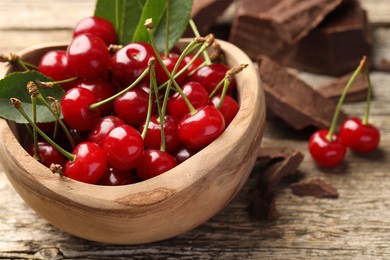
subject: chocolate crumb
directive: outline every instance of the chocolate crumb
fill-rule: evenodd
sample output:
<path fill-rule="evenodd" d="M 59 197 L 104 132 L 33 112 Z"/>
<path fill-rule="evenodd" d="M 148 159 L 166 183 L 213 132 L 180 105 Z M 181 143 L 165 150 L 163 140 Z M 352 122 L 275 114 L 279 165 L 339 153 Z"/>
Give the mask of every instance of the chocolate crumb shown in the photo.
<path fill-rule="evenodd" d="M 293 194 L 300 196 L 312 196 L 318 198 L 338 198 L 339 196 L 337 189 L 336 189 L 324 180 L 317 178 L 313 179 L 306 179 L 299 181 L 300 182 L 290 184 L 290 187 Z"/>

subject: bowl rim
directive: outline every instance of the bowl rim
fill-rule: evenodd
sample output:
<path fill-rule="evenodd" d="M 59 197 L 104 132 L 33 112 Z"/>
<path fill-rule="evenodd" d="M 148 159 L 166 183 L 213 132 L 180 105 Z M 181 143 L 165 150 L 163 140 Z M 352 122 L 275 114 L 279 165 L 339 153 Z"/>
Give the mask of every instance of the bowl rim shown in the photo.
<path fill-rule="evenodd" d="M 257 77 L 253 80 L 258 84 L 249 90 L 247 86 L 239 86 L 238 97 L 240 108 L 236 116 L 220 137 L 187 160 L 177 166 L 171 170 L 148 180 L 128 185 L 118 186 L 103 186 L 84 183 L 56 175 L 51 174 L 50 170 L 36 161 L 26 153 L 16 138 L 3 140 L 9 153 L 23 156 L 17 163 L 30 174 L 25 178 L 32 179 L 43 187 L 25 187 L 34 192 L 42 192 L 42 188 L 54 196 L 62 197 L 62 203 L 77 204 L 81 207 L 109 208 L 113 210 L 121 210 L 126 209 L 130 206 L 147 205 L 151 206 L 187 189 L 196 182 L 202 181 L 210 173 L 210 169 L 217 167 L 232 148 L 237 149 L 243 139 L 242 135 L 251 127 L 264 127 L 265 122 L 264 118 L 265 110 L 264 94 L 260 85 L 260 79 L 251 59 L 241 50 L 231 43 L 217 39 L 225 53 L 234 53 L 228 60 L 234 58 L 240 58 L 240 63 L 249 64 L 247 68 L 236 76 L 237 84 L 243 84 L 247 81 L 244 77 Z M 31 46 L 18 53 L 21 56 L 41 48 L 50 48 L 68 45 L 66 43 L 51 43 Z M 134 196 L 143 193 L 148 196 L 148 201 L 134 201 Z M 206 168 L 202 163 L 205 156 L 213 156 L 214 160 Z M 200 168 L 195 171 L 187 171 L 190 164 L 196 163 Z M 0 137 L 13 135 L 9 127 L 5 127 L 5 132 Z M 3 75 L 0 67 L 0 77 L 4 77 L 9 68 L 5 67 Z M 183 38 L 180 43 L 188 43 L 191 39 Z M 231 144 L 229 148 L 223 148 L 227 142 Z M 262 138 L 262 132 L 256 138 Z M 6 119 L 0 119 L 2 124 Z M 258 119 L 259 113 L 263 115 Z M 180 181 L 175 180 L 179 177 Z M 90 204 L 91 200 L 95 203 Z"/>

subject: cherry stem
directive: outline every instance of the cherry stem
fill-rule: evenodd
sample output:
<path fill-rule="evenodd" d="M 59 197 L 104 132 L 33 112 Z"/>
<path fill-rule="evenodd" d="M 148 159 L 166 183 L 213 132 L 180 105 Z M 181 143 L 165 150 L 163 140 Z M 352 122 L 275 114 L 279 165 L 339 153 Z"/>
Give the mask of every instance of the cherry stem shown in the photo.
<path fill-rule="evenodd" d="M 372 96 L 372 85 L 370 77 L 369 72 L 368 66 L 366 66 L 366 68 L 364 71 L 364 73 L 366 77 L 368 84 L 367 94 L 366 107 L 365 114 L 362 123 L 364 125 L 368 124 L 369 122 L 370 109 Z"/>
<path fill-rule="evenodd" d="M 170 11 L 169 13 L 170 5 L 170 1 L 168 0 L 166 0 L 166 19 L 165 24 L 166 22 L 165 35 L 165 56 L 168 56 L 169 54 L 169 23 Z"/>
<path fill-rule="evenodd" d="M 222 91 L 219 103 L 217 107 L 220 110 L 222 106 L 224 98 L 225 98 L 228 88 L 229 85 L 231 81 L 231 78 L 225 78 L 224 82 L 224 86 Z"/>
<path fill-rule="evenodd" d="M 193 32 L 196 37 L 201 37 L 201 36 L 194 21 L 192 20 L 194 19 L 189 19 L 189 24 Z M 206 62 L 206 65 L 208 65 L 212 64 L 212 62 L 208 53 L 206 52 L 203 53 L 203 54 L 205 62 Z"/>
<path fill-rule="evenodd" d="M 93 110 L 107 103 L 112 101 L 125 93 L 134 87 L 141 82 L 142 79 L 149 73 L 150 69 L 148 66 L 137 79 L 130 85 L 126 88 L 112 96 L 98 102 L 89 105 L 89 109 L 92 110 Z"/>
<path fill-rule="evenodd" d="M 63 130 L 72 148 L 76 147 L 75 146 L 75 143 L 72 136 L 71 135 L 68 128 L 66 126 L 61 119 L 58 113 L 55 112 L 51 106 L 46 100 L 44 96 L 42 95 L 37 87 L 33 82 L 29 82 L 28 84 L 28 88 L 32 88 L 32 90 L 30 89 L 29 91 L 36 91 L 35 96 L 35 98 L 43 103 L 48 109 L 54 117 L 56 122 L 58 122 Z"/>
<path fill-rule="evenodd" d="M 346 95 L 350 87 L 357 77 L 358 75 L 366 65 L 366 56 L 363 56 L 362 60 L 360 62 L 359 66 L 358 66 L 349 80 L 342 93 L 339 99 L 331 124 L 329 131 L 326 137 L 326 140 L 330 142 L 333 141 L 333 135 L 336 129 L 336 126 L 339 114 Z"/>
<path fill-rule="evenodd" d="M 33 131 L 33 142 L 34 148 L 33 157 L 38 160 L 40 159 L 40 157 L 38 149 L 38 134 L 36 130 L 34 128 Z M 32 112 L 32 119 L 35 125 L 37 117 L 36 108 L 36 96 L 33 94 L 31 94 Z"/>
<path fill-rule="evenodd" d="M 153 101 L 153 96 L 155 80 L 156 76 L 155 75 L 155 63 L 154 65 L 150 67 L 150 81 L 149 85 L 148 102 L 148 106 L 147 115 L 145 121 L 144 128 L 141 134 L 141 136 L 144 140 L 146 135 L 150 121 L 152 109 Z"/>
<path fill-rule="evenodd" d="M 36 80 L 37 83 L 41 86 L 45 88 L 52 88 L 53 86 L 58 84 L 59 85 L 64 83 L 68 83 L 78 79 L 78 77 L 74 77 L 66 79 L 63 80 L 47 82 L 43 82 L 39 80 Z"/>
<path fill-rule="evenodd" d="M 191 114 L 195 114 L 196 110 L 183 92 L 180 87 L 177 83 L 172 75 L 173 74 L 175 73 L 175 67 L 177 70 L 177 68 L 181 61 L 180 56 L 171 74 L 168 70 L 164 64 L 158 51 L 156 46 L 152 30 L 153 26 L 152 19 L 146 19 L 145 24 L 149 37 L 151 45 L 153 48 L 156 55 L 156 57 L 160 65 L 163 69 L 166 74 L 169 78 L 169 80 L 166 92 L 164 98 L 164 100 L 162 108 L 162 112 L 163 116 L 165 116 L 166 104 L 166 93 L 169 92 L 171 84 L 173 83 L 177 91 L 179 92 L 189 109 Z"/>
<path fill-rule="evenodd" d="M 76 155 L 73 154 L 67 151 L 61 147 L 56 143 L 41 130 L 29 117 L 26 113 L 22 106 L 22 105 L 21 101 L 15 98 L 10 98 L 12 104 L 27 121 L 33 128 L 33 129 L 37 132 L 50 144 L 62 154 L 72 162 L 76 159 Z"/>

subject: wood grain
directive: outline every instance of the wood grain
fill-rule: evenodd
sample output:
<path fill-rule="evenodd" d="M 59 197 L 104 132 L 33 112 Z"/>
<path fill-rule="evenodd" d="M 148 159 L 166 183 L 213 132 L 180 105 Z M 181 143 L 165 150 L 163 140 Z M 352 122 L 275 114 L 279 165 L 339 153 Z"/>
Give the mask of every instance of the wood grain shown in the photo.
<path fill-rule="evenodd" d="M 286 146 L 300 149 L 305 154 L 305 158 L 299 169 L 299 173 L 305 177 L 321 177 L 338 189 L 340 197 L 336 199 L 320 199 L 294 196 L 286 186 L 281 186 L 278 195 L 277 202 L 278 219 L 274 222 L 260 222 L 250 218 L 247 208 L 250 202 L 251 190 L 256 186 L 259 173 L 254 172 L 237 197 L 222 211 L 203 225 L 179 237 L 165 241 L 141 246 L 117 246 L 95 243 L 73 237 L 54 228 L 26 206 L 10 185 L 4 174 L 0 172 L 0 259 L 155 259 L 159 258 L 206 259 L 390 259 L 390 201 L 390 114 L 390 73 L 372 72 L 372 78 L 375 94 L 372 110 L 371 121 L 380 128 L 382 134 L 381 147 L 375 153 L 365 156 L 360 156 L 349 152 L 344 165 L 332 170 L 319 169 L 311 160 L 306 149 L 308 132 L 294 132 L 285 127 L 280 121 L 270 118 L 267 126 L 263 146 Z M 1 21 L 0 40 L 0 52 L 24 48 L 32 44 L 49 41 L 52 37 L 66 40 L 70 33 L 71 21 L 67 24 L 58 22 L 57 27 L 31 29 L 24 24 L 13 22 L 18 18 L 5 11 L 4 6 L 18 10 L 15 4 L 22 9 L 34 5 L 47 6 L 55 2 L 69 17 L 63 20 L 70 19 L 74 21 L 80 18 L 72 8 L 82 2 L 91 4 L 92 1 L 47 1 L 6 0 L 0 2 Z M 361 3 L 368 9 L 371 22 L 375 25 L 374 33 L 376 58 L 378 60 L 390 54 L 389 7 L 388 0 L 365 0 Z M 303 73 L 299 73 L 300 77 L 315 86 L 319 86 L 333 78 Z M 345 111 L 352 115 L 361 115 L 364 111 L 364 102 L 346 104 Z M 8 29 L 7 21 L 15 25 L 19 29 Z M 23 32 L 22 38 L 17 30 Z"/>

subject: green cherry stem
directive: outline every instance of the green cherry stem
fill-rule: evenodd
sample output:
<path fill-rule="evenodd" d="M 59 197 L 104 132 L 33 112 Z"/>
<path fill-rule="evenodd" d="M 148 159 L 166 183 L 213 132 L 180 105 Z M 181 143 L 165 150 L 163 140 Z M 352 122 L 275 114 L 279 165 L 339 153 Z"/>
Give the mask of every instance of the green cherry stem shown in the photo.
<path fill-rule="evenodd" d="M 364 73 L 366 77 L 368 84 L 367 95 L 366 104 L 366 108 L 364 117 L 362 121 L 362 124 L 367 125 L 369 121 L 370 110 L 372 95 L 372 85 L 370 77 L 369 72 L 368 66 L 365 67 Z"/>
<path fill-rule="evenodd" d="M 112 101 L 125 93 L 134 87 L 141 82 L 142 79 L 148 74 L 150 70 L 149 65 L 136 80 L 130 85 L 126 88 L 121 91 L 110 97 L 95 103 L 91 104 L 89 107 L 90 110 L 93 110 L 107 103 Z"/>
<path fill-rule="evenodd" d="M 43 82 L 37 79 L 36 82 L 41 86 L 45 88 L 52 88 L 54 85 L 68 83 L 74 81 L 78 79 L 78 77 L 73 77 L 71 78 L 65 79 L 63 80 L 47 82 Z"/>
<path fill-rule="evenodd" d="M 34 124 L 36 124 L 37 118 L 37 110 L 36 112 L 37 101 L 36 97 L 37 93 L 30 93 L 32 108 L 32 120 Z M 33 157 L 38 160 L 40 159 L 40 156 L 38 150 L 38 135 L 37 131 L 33 128 L 33 144 L 34 148 Z"/>
<path fill-rule="evenodd" d="M 167 92 L 169 92 L 171 84 L 173 83 L 177 91 L 179 92 L 189 109 L 191 114 L 195 114 L 196 110 L 183 92 L 180 87 L 177 83 L 172 75 L 168 70 L 164 64 L 157 50 L 152 30 L 153 30 L 153 24 L 152 19 L 148 18 L 150 19 L 146 19 L 145 24 L 149 37 L 151 45 L 155 51 L 156 57 L 160 65 L 163 69 L 166 74 L 169 78 L 169 80 L 166 93 Z M 162 110 L 162 114 L 165 115 L 166 105 L 164 107 L 164 103 L 163 102 Z M 179 59 L 175 65 L 180 64 Z M 165 100 L 165 95 L 164 97 L 164 102 Z"/>
<path fill-rule="evenodd" d="M 154 84 L 156 83 L 156 79 L 155 70 L 156 62 L 154 58 L 150 58 L 148 66 L 149 66 L 150 74 L 149 90 L 148 97 L 148 105 L 147 116 L 146 116 L 144 128 L 141 134 L 141 136 L 144 140 L 145 138 L 150 121 L 151 117 L 152 108 L 153 104 Z"/>
<path fill-rule="evenodd" d="M 48 109 L 54 117 L 56 121 L 57 122 L 58 122 L 63 130 L 72 148 L 76 147 L 75 146 L 75 143 L 72 136 L 69 131 L 69 130 L 61 119 L 59 114 L 55 111 L 53 109 L 51 105 L 47 102 L 45 97 L 42 95 L 37 87 L 34 82 L 30 81 L 27 85 L 27 87 L 29 90 L 29 92 L 34 93 L 35 91 L 35 98 L 43 103 Z"/>
<path fill-rule="evenodd" d="M 189 24 L 193 32 L 196 37 L 201 37 L 201 36 L 194 21 L 192 20 L 194 19 L 190 19 L 189 22 Z M 204 59 L 205 61 L 207 65 L 213 64 L 212 63 L 212 62 L 208 53 L 206 52 L 203 53 Z"/>
<path fill-rule="evenodd" d="M 339 114 L 341 110 L 342 105 L 350 87 L 357 77 L 361 71 L 365 68 L 366 64 L 366 56 L 363 56 L 358 67 L 356 69 L 347 83 L 339 99 L 331 124 L 329 131 L 326 137 L 326 138 L 329 142 L 333 141 L 333 135 L 336 130 L 336 126 Z"/>
<path fill-rule="evenodd" d="M 18 99 L 14 98 L 11 98 L 10 100 L 12 104 L 34 129 L 50 144 L 62 154 L 72 162 L 76 159 L 76 155 L 73 154 L 67 151 L 61 147 L 56 143 L 41 130 L 29 117 L 26 113 L 22 106 L 22 102 Z"/>
<path fill-rule="evenodd" d="M 235 75 L 239 73 L 249 65 L 247 64 L 240 64 L 233 67 L 227 71 L 223 79 L 220 81 L 209 95 L 209 98 L 211 98 L 215 95 L 222 85 L 224 86 L 223 88 L 223 92 L 225 92 L 225 95 L 223 97 L 226 95 L 227 88 L 234 76 Z M 222 95 L 221 97 L 221 103 L 223 100 Z"/>

